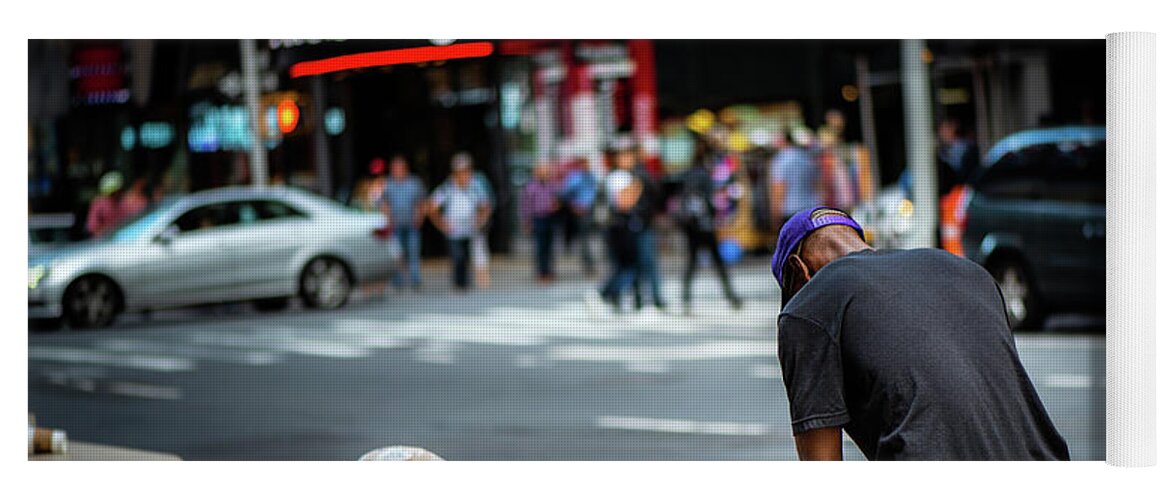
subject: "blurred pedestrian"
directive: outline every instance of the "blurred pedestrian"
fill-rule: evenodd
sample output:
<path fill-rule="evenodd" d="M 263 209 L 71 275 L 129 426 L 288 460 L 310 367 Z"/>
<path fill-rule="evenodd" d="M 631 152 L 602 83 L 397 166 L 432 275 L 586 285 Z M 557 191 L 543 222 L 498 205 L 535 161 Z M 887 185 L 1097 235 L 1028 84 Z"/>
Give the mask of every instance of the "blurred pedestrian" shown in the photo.
<path fill-rule="evenodd" d="M 659 207 L 660 201 L 660 190 L 657 182 L 640 162 L 637 144 L 633 139 L 627 136 L 619 136 L 613 143 L 611 148 L 616 168 L 629 173 L 636 179 L 639 187 L 637 198 L 628 215 L 628 229 L 633 235 L 637 252 L 637 278 L 635 284 L 635 308 L 641 308 L 643 287 L 648 287 L 655 307 L 661 311 L 666 311 L 666 305 L 661 292 L 661 282 L 657 264 L 658 258 L 657 236 L 653 226 L 653 219 Z"/>
<path fill-rule="evenodd" d="M 387 166 L 385 159 L 376 156 L 368 163 L 366 175 L 357 181 L 351 194 L 350 205 L 367 212 L 381 212 L 380 203 L 383 196 Z"/>
<path fill-rule="evenodd" d="M 123 175 L 115 170 L 103 175 L 99 181 L 99 195 L 92 200 L 88 211 L 86 229 L 93 237 L 98 238 L 103 236 L 110 230 L 117 226 L 122 219 L 121 210 L 121 202 L 123 191 Z"/>
<path fill-rule="evenodd" d="M 855 206 L 859 197 L 859 180 L 850 164 L 848 150 L 841 143 L 845 125 L 845 115 L 838 110 L 832 109 L 826 112 L 826 123 L 818 130 L 815 155 L 820 168 L 821 182 L 825 196 L 821 203 L 843 208 L 848 211 Z"/>
<path fill-rule="evenodd" d="M 567 253 L 573 245 L 578 245 L 583 273 L 591 277 L 596 273 L 595 262 L 591 245 L 594 222 L 594 208 L 598 190 L 596 178 L 589 168 L 589 164 L 582 158 L 574 158 L 569 165 L 569 169 L 562 180 L 558 194 L 561 205 L 565 246 Z"/>
<path fill-rule="evenodd" d="M 491 212 L 491 204 L 484 191 L 475 186 L 470 158 L 464 153 L 455 155 L 452 161 L 452 176 L 432 193 L 430 201 L 430 218 L 437 228 L 446 236 L 449 246 L 449 256 L 452 262 L 452 280 L 457 291 L 466 291 L 470 285 L 470 264 L 473 238 L 486 224 Z"/>
<path fill-rule="evenodd" d="M 606 199 L 606 219 L 605 242 L 611 266 L 610 274 L 599 290 L 587 295 L 587 305 L 596 307 L 606 303 L 616 312 L 621 311 L 621 297 L 626 290 L 631 288 L 637 277 L 638 269 L 638 252 L 636 235 L 634 230 L 635 222 L 634 208 L 642 192 L 642 184 L 629 170 L 619 169 L 611 162 L 609 171 L 604 180 Z"/>
<path fill-rule="evenodd" d="M 143 176 L 135 179 L 122 196 L 120 203 L 120 217 L 124 220 L 132 218 L 144 211 L 151 203 L 151 199 L 147 191 L 147 178 Z"/>
<path fill-rule="evenodd" d="M 409 271 L 410 285 L 417 293 L 422 287 L 420 264 L 420 229 L 426 216 L 427 191 L 422 181 L 410 172 L 410 167 L 405 157 L 401 155 L 396 155 L 391 159 L 390 176 L 386 181 L 380 206 L 387 219 L 393 239 L 392 244 L 401 245 Z M 392 278 L 396 287 L 404 286 L 400 261 Z"/>
<path fill-rule="evenodd" d="M 979 154 L 973 142 L 966 135 L 966 131 L 962 123 L 956 117 L 949 117 L 942 120 L 937 127 L 939 146 L 937 152 L 937 162 L 939 166 L 939 173 L 938 186 L 940 195 L 946 195 L 957 185 L 966 183 L 970 177 L 979 167 Z"/>
<path fill-rule="evenodd" d="M 715 232 L 717 228 L 718 216 L 715 204 L 718 188 L 713 179 L 713 166 L 719 163 L 722 155 L 706 139 L 699 137 L 696 141 L 697 147 L 692 165 L 683 177 L 678 207 L 678 218 L 687 238 L 688 258 L 683 280 L 683 292 L 682 296 L 685 312 L 691 313 L 691 290 L 701 251 L 707 250 L 712 260 L 723 288 L 725 297 L 734 309 L 741 309 L 742 302 L 733 289 Z"/>
<path fill-rule="evenodd" d="M 797 450 L 801 460 L 841 460 L 843 429 L 869 460 L 1070 460 L 1068 448 L 1049 417 L 1017 353 L 1001 294 L 994 279 L 978 264 L 938 249 L 875 250 L 865 243 L 861 226 L 841 210 L 818 206 L 795 213 L 781 230 L 770 268 L 782 290 L 782 310 L 777 322 L 779 356 Z"/>
<path fill-rule="evenodd" d="M 486 234 L 488 223 L 491 219 L 489 215 L 488 221 L 475 232 L 471 244 L 471 261 L 477 288 L 488 288 L 491 282 L 490 275 L 490 252 L 488 247 Z M 490 213 L 495 210 L 496 200 L 494 191 L 487 177 L 480 171 L 473 169 L 473 185 L 487 201 Z M 470 153 L 462 152 L 456 155 L 460 162 L 464 162 L 472 169 L 473 161 Z"/>
<path fill-rule="evenodd" d="M 542 283 L 550 283 L 554 280 L 553 263 L 553 247 L 559 203 L 557 196 L 557 186 L 552 177 L 551 167 L 546 163 L 538 163 L 534 168 L 532 177 L 524 186 L 521 198 L 521 219 L 525 232 L 531 235 L 534 245 L 534 255 L 538 280 Z"/>
<path fill-rule="evenodd" d="M 784 222 L 795 213 L 806 207 L 822 204 L 820 171 L 818 166 L 805 146 L 801 144 L 807 137 L 805 132 L 788 128 L 778 139 L 779 149 L 770 163 L 769 174 L 771 216 L 773 227 L 779 229 Z"/>

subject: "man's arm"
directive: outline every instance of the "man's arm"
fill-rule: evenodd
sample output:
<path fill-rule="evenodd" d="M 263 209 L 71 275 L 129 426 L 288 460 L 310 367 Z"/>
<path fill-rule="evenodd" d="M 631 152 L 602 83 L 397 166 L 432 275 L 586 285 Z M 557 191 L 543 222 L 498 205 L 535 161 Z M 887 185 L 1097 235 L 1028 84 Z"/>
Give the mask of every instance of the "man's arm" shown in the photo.
<path fill-rule="evenodd" d="M 477 207 L 476 218 L 476 226 L 477 230 L 481 230 L 486 226 L 491 215 L 492 208 L 488 202 L 483 202 Z"/>
<path fill-rule="evenodd" d="M 840 427 L 835 426 L 810 430 L 795 435 L 797 451 L 801 461 L 842 461 L 842 432 Z"/>
<path fill-rule="evenodd" d="M 426 202 L 426 211 L 428 214 L 431 221 L 440 232 L 446 235 L 449 229 L 442 215 L 442 209 L 441 205 L 433 200 L 430 200 Z"/>
<path fill-rule="evenodd" d="M 786 185 L 784 181 L 771 181 L 769 187 L 770 195 L 769 197 L 771 204 L 770 216 L 774 226 L 779 226 L 782 221 L 783 213 L 784 199 L 786 191 Z"/>

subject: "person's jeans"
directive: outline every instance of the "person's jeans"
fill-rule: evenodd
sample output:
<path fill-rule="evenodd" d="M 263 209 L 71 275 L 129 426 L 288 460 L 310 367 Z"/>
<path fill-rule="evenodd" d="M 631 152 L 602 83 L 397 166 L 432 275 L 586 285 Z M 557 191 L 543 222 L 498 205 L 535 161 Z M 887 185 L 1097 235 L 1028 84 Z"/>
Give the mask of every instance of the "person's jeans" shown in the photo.
<path fill-rule="evenodd" d="M 395 236 L 399 242 L 403 251 L 403 256 L 407 262 L 411 284 L 415 286 L 421 285 L 420 254 L 420 233 L 418 229 L 408 225 L 395 228 Z M 396 286 L 401 286 L 402 282 L 402 273 L 401 266 L 397 266 L 393 277 L 393 281 Z"/>
<path fill-rule="evenodd" d="M 717 238 L 713 232 L 688 228 L 686 232 L 688 247 L 688 259 L 683 281 L 683 301 L 685 305 L 690 304 L 692 284 L 698 266 L 699 254 L 703 249 L 707 249 L 710 254 L 727 300 L 735 306 L 739 304 L 740 300 L 733 290 L 723 257 L 720 253 Z"/>
<path fill-rule="evenodd" d="M 638 264 L 638 287 L 649 285 L 655 305 L 661 307 L 665 304 L 661 292 L 660 279 L 657 266 L 657 240 L 654 229 L 647 227 L 638 233 L 636 237 Z"/>
<path fill-rule="evenodd" d="M 553 274 L 553 247 L 555 231 L 555 220 L 553 215 L 534 217 L 532 224 L 537 270 L 539 277 L 551 277 Z"/>
<path fill-rule="evenodd" d="M 599 292 L 607 301 L 616 306 L 619 304 L 621 294 L 635 283 L 638 273 L 636 245 L 632 240 L 636 236 L 623 228 L 610 227 L 607 231 L 606 240 L 608 253 L 611 263 L 611 274 Z"/>
<path fill-rule="evenodd" d="M 471 248 L 471 238 L 458 238 L 456 239 L 449 239 L 449 253 L 452 263 L 452 276 L 454 287 L 461 289 L 466 289 L 469 285 L 469 267 Z"/>

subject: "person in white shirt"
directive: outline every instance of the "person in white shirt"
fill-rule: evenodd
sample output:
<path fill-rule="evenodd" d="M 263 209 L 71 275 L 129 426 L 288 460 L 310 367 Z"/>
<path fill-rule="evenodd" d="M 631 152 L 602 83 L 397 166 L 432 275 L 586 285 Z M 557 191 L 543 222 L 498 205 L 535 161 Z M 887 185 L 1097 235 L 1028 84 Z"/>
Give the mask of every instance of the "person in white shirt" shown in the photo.
<path fill-rule="evenodd" d="M 482 189 L 477 188 L 473 181 L 470 158 L 458 153 L 453 159 L 451 177 L 431 195 L 430 218 L 435 225 L 446 237 L 449 243 L 449 256 L 452 262 L 452 277 L 455 288 L 460 291 L 465 291 L 469 285 L 469 267 L 472 249 L 472 241 L 488 221 L 491 210 L 491 203 Z"/>

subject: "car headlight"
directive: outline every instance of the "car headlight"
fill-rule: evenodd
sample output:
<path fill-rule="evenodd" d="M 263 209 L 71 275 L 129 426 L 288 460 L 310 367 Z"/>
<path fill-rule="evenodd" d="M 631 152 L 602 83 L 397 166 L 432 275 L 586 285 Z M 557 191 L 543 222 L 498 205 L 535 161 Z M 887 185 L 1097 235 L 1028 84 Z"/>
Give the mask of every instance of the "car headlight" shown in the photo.
<path fill-rule="evenodd" d="M 48 268 L 44 265 L 37 265 L 28 268 L 28 285 L 29 289 L 35 289 L 41 281 L 48 273 Z"/>

